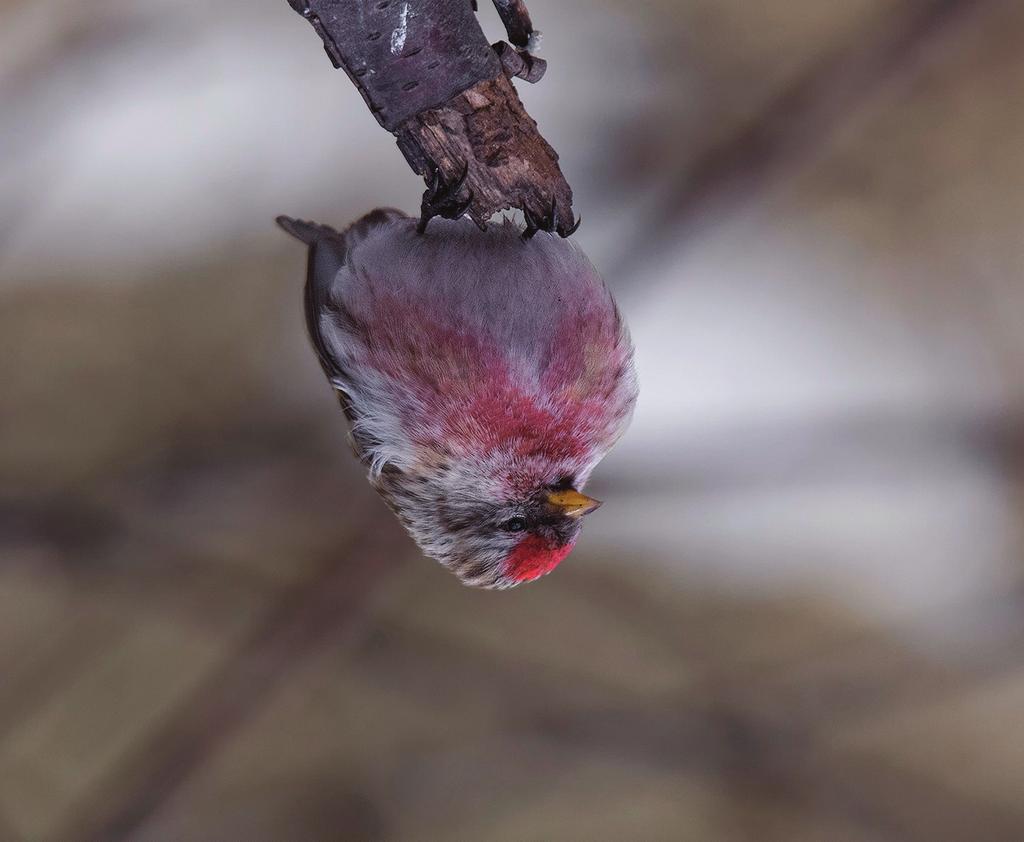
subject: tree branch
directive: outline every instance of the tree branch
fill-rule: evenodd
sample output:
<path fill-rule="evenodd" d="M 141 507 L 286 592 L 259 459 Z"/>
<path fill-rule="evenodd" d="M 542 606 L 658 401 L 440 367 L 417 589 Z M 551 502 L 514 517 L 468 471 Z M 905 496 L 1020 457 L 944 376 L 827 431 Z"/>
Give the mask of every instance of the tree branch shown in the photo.
<path fill-rule="evenodd" d="M 467 175 L 457 198 L 472 199 L 466 212 L 480 226 L 501 209 L 518 208 L 540 220 L 556 216 L 563 234 L 573 225 L 572 192 L 558 165 L 558 154 L 543 138 L 514 90 L 510 75 L 537 82 L 547 65 L 527 52 L 502 42 L 491 47 L 479 25 L 471 0 L 288 0 L 289 4 L 313 25 L 335 67 L 343 68 L 380 124 L 396 136 L 398 145 L 412 169 L 430 182 L 436 170 L 444 182 L 457 183 L 464 170 Z M 524 48 L 534 31 L 522 0 L 494 0 L 513 43 Z"/>

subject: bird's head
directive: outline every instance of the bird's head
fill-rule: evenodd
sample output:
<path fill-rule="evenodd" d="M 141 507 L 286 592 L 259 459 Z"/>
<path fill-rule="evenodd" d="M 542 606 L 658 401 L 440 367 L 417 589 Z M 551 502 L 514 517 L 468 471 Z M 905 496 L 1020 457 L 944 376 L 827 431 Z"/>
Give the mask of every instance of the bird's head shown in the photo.
<path fill-rule="evenodd" d="M 484 459 L 439 459 L 419 472 L 384 472 L 380 485 L 381 491 L 426 555 L 436 559 L 468 585 L 486 588 L 509 588 L 550 573 L 571 551 L 582 527 L 582 518 L 597 508 L 601 503 L 578 490 L 588 471 L 573 472 L 570 466 L 551 462 L 541 455 L 524 457 L 498 453 Z"/>

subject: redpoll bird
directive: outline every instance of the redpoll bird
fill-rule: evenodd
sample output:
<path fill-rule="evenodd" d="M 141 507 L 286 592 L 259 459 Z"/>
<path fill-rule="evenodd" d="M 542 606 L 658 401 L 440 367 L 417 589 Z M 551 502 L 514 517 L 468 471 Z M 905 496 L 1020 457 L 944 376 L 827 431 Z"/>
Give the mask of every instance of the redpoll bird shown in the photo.
<path fill-rule="evenodd" d="M 309 333 L 322 366 L 350 422 L 352 447 L 369 469 L 370 480 L 427 556 L 438 560 L 468 585 L 502 589 L 546 575 L 568 555 L 580 533 L 581 518 L 600 504 L 581 492 L 591 472 L 628 426 L 637 393 L 630 340 L 611 295 L 583 253 L 567 240 L 542 233 L 526 241 L 513 223 L 491 224 L 482 232 L 470 220 L 432 222 L 429 232 L 418 234 L 415 220 L 395 210 L 378 208 L 341 233 L 326 226 L 280 217 L 279 225 L 310 246 L 305 305 Z"/>

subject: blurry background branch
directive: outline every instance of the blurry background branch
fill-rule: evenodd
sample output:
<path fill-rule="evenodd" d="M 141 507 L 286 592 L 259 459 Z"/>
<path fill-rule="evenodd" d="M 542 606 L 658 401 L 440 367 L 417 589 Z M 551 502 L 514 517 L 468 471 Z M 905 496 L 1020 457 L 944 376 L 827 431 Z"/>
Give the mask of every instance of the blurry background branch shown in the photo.
<path fill-rule="evenodd" d="M 986 842 L 1024 838 L 1024 504 L 1024 108 L 1024 3 L 995 0 L 601 0 L 526 0 L 560 62 L 524 100 L 555 148 L 572 152 L 572 186 L 588 217 L 578 240 L 617 292 L 638 349 L 643 396 L 629 434 L 596 474 L 594 491 L 608 500 L 568 563 L 536 586 L 490 596 L 468 591 L 419 557 L 351 459 L 302 329 L 296 246 L 268 223 L 280 211 L 339 221 L 410 196 L 410 175 L 359 97 L 325 62 L 307 27 L 282 4 L 227 0 L 218 5 L 139 0 L 0 4 L 0 819 L 0 840 L 381 839 L 705 839 Z M 502 23 L 481 5 L 480 22 L 495 41 Z"/>
<path fill-rule="evenodd" d="M 431 182 L 438 173 L 440 184 L 450 186 L 449 206 L 461 208 L 480 226 L 496 212 L 516 207 L 540 220 L 554 220 L 563 235 L 573 226 L 572 192 L 559 167 L 557 154 L 538 132 L 536 122 L 527 114 L 509 78 L 514 75 L 535 83 L 544 75 L 545 63 L 527 52 L 534 29 L 524 4 L 518 0 L 494 0 L 512 43 L 488 44 L 469 0 L 289 0 L 290 5 L 312 23 L 335 67 L 344 68 L 380 124 L 394 135 L 411 168 Z"/>

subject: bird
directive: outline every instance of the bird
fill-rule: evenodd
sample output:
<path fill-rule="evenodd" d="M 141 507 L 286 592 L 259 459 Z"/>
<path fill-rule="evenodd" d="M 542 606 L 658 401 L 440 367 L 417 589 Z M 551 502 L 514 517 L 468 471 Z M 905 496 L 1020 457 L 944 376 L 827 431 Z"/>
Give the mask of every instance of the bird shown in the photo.
<path fill-rule="evenodd" d="M 307 328 L 314 351 L 349 423 L 349 442 L 375 488 L 427 557 L 437 560 L 468 586 L 503 590 L 548 574 L 568 556 L 580 533 L 583 518 L 601 504 L 582 492 L 594 468 L 628 428 L 638 393 L 631 338 L 611 293 L 578 244 L 543 231 L 528 239 L 517 224 L 507 219 L 478 226 L 467 218 L 435 220 L 426 232 L 400 210 L 379 207 L 343 230 L 281 215 L 276 222 L 309 248 L 304 301 Z"/>

